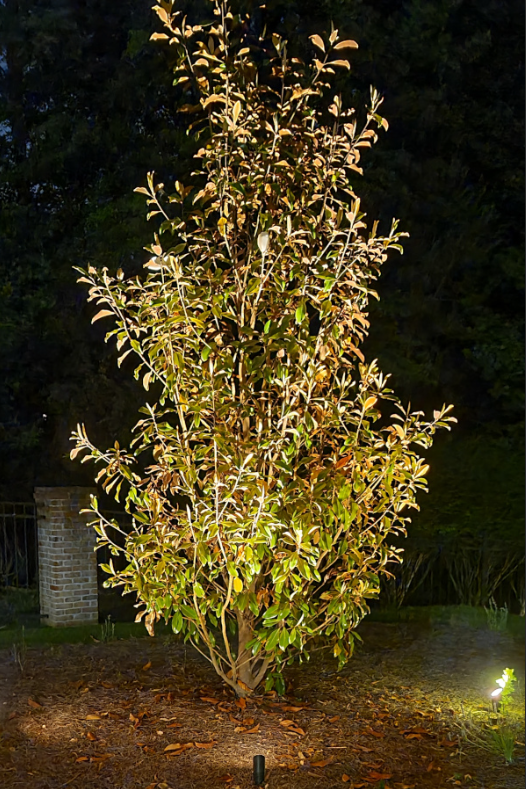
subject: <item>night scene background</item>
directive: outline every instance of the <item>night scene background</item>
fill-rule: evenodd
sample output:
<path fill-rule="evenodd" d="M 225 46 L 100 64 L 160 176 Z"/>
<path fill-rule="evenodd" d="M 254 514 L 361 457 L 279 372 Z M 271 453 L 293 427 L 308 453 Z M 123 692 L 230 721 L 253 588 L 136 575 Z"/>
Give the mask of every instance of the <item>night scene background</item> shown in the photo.
<path fill-rule="evenodd" d="M 324 726 L 357 705 L 370 708 L 368 745 L 377 750 L 361 768 L 335 766 L 321 746 L 288 750 L 295 767 L 281 780 L 282 761 L 268 787 L 412 787 L 454 785 L 515 789 L 523 781 L 513 751 L 525 734 L 493 718 L 492 753 L 505 755 L 504 735 L 511 737 L 513 770 L 504 777 L 500 767 L 488 760 L 477 778 L 477 752 L 468 749 L 487 734 L 463 723 L 462 733 L 436 735 L 444 753 L 465 736 L 467 766 L 450 768 L 428 749 L 427 737 L 449 707 L 460 716 L 464 659 L 472 673 L 492 677 L 523 655 L 515 639 L 523 636 L 525 595 L 524 550 L 524 6 L 522 0 L 266 0 L 265 24 L 289 41 L 290 50 L 309 60 L 314 50 L 308 36 L 335 28 L 360 45 L 351 55 L 352 70 L 339 72 L 335 81 L 345 106 L 364 108 L 373 84 L 385 98 L 381 110 L 390 128 L 362 158 L 363 175 L 353 184 L 369 220 L 380 219 L 380 231 L 387 231 L 393 216 L 407 233 L 402 256 L 391 254 L 376 285 L 381 300 L 370 304 L 371 330 L 363 348 L 367 360 L 377 359 L 401 401 L 427 413 L 452 402 L 458 423 L 450 433 L 441 433 L 426 456 L 430 492 L 421 496 L 406 539 L 394 542 L 405 550 L 405 562 L 372 605 L 368 645 L 353 665 L 373 682 L 402 681 L 406 694 L 399 727 L 416 751 L 405 755 L 407 775 L 388 762 L 398 746 L 389 743 L 387 715 L 375 690 L 343 691 L 324 663 L 317 676 L 291 674 L 289 712 L 301 734 L 319 681 L 327 695 Z M 34 523 L 28 515 L 36 486 L 93 486 L 93 467 L 70 462 L 71 432 L 82 421 L 96 445 L 126 444 L 146 394 L 125 365 L 117 369 L 115 346 L 103 343 L 107 327 L 90 321 L 95 311 L 72 266 L 123 269 L 127 276 L 142 273 L 155 222 L 147 223 L 144 198 L 132 190 L 145 184 L 148 170 L 164 183 L 189 180 L 199 142 L 187 134 L 188 116 L 178 111 L 170 50 L 148 40 L 161 27 L 147 0 L 0 0 L 0 648 L 0 680 L 20 683 L 25 713 L 14 706 L 9 730 L 0 712 L 0 778 L 3 747 L 8 757 L 3 786 L 53 787 L 52 769 L 14 781 L 22 768 L 13 754 L 29 736 L 44 763 L 69 763 L 70 787 L 125 786 L 171 789 L 170 774 L 133 773 L 131 756 L 120 773 L 80 773 L 78 768 L 106 765 L 105 744 L 92 752 L 40 741 L 31 728 L 39 715 L 48 714 L 64 665 L 71 695 L 92 687 L 87 677 L 97 659 L 114 673 L 99 674 L 109 700 L 116 672 L 148 688 L 147 671 L 159 669 L 157 705 L 171 705 L 181 693 L 217 712 L 219 700 L 242 733 L 258 726 L 262 710 L 229 707 L 203 667 L 185 652 L 181 683 L 176 689 L 162 673 L 163 644 L 123 640 L 135 636 L 132 602 L 99 585 L 100 628 L 74 633 L 68 641 L 96 642 L 94 656 L 79 655 L 64 636 L 58 648 L 38 634 L 38 591 Z M 250 747 L 221 762 L 209 742 L 220 740 L 222 732 L 204 730 L 191 736 L 210 758 L 207 769 L 194 765 L 194 789 L 204 789 L 209 771 L 219 786 L 251 786 L 236 768 L 252 760 Z M 168 721 L 141 696 L 123 714 L 143 739 L 143 720 L 163 729 Z M 55 679 L 26 684 L 39 659 L 34 649 L 50 649 L 46 665 Z M 455 654 L 460 632 L 466 636 L 459 665 L 445 662 L 431 674 L 436 654 Z M 233 5 L 251 13 L 254 32 L 264 24 L 258 1 L 241 0 Z M 208 13 L 206 0 L 180 0 L 196 16 Z M 435 706 L 430 713 L 411 684 L 413 674 Z M 14 529 L 22 526 L 30 547 L 14 549 Z M 58 705 L 54 720 L 62 726 L 70 712 Z M 82 713 L 102 716 L 103 701 Z M 117 631 L 119 656 L 107 656 Z M 224 732 L 223 755 L 235 747 Z"/>

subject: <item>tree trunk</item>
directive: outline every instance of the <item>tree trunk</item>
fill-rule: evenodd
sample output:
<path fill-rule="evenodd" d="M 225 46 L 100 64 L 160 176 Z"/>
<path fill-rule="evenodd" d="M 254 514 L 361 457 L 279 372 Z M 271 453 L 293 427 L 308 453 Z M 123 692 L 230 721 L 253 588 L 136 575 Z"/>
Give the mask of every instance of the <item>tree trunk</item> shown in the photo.
<path fill-rule="evenodd" d="M 235 689 L 237 694 L 244 697 L 251 695 L 265 677 L 266 672 L 269 666 L 269 660 L 258 656 L 253 657 L 251 648 L 246 649 L 246 645 L 253 637 L 253 627 L 254 619 L 252 615 L 245 612 L 237 611 L 238 633 L 238 646 L 236 664 L 238 682 Z"/>

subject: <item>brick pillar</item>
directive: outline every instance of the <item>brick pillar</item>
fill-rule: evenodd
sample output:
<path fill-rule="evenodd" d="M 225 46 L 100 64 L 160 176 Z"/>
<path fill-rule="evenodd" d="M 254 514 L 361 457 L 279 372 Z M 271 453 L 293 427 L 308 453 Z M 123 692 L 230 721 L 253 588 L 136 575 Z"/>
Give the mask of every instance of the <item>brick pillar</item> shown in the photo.
<path fill-rule="evenodd" d="M 89 516 L 79 514 L 80 510 L 89 506 L 90 493 L 95 494 L 95 489 L 80 487 L 35 487 L 34 496 L 37 508 L 40 599 L 40 612 L 44 618 L 43 623 L 53 626 L 62 626 L 98 623 L 97 565 L 95 548 L 96 534 L 93 528 L 86 525 Z"/>

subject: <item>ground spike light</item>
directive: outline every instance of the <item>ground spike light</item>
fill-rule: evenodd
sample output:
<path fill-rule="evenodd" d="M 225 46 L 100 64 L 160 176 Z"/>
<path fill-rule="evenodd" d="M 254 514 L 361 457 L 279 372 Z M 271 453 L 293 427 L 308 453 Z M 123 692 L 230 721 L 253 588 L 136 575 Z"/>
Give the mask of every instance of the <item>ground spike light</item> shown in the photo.
<path fill-rule="evenodd" d="M 261 755 L 257 755 L 253 757 L 253 781 L 256 786 L 259 786 L 263 784 L 265 779 L 265 756 Z"/>

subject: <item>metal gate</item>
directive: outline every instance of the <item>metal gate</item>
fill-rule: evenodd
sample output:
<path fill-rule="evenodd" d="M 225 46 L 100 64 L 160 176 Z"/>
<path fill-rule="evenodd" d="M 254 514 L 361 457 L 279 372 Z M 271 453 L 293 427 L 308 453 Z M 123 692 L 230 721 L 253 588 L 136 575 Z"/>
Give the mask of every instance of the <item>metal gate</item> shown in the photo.
<path fill-rule="evenodd" d="M 0 586 L 9 587 L 23 587 L 28 588 L 37 584 L 38 578 L 38 540 L 36 510 L 34 502 L 0 502 Z"/>

